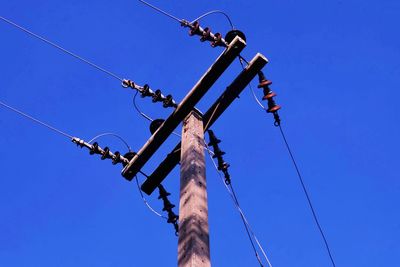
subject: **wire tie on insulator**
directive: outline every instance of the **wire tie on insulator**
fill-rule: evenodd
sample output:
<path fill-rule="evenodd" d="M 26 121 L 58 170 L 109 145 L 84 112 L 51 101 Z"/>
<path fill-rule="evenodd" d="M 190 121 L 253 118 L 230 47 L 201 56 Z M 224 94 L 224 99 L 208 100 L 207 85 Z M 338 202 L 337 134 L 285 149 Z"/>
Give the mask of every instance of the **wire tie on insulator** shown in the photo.
<path fill-rule="evenodd" d="M 82 149 L 84 145 L 84 141 L 82 139 L 75 137 L 73 137 L 72 140 L 72 142 L 76 144 L 76 145 L 81 147 Z"/>
<path fill-rule="evenodd" d="M 122 82 L 122 87 L 127 88 L 129 87 L 133 89 L 137 89 L 135 83 L 132 81 L 128 79 L 124 79 Z"/>
<path fill-rule="evenodd" d="M 189 21 L 188 21 L 184 19 L 182 19 L 181 22 L 181 26 L 184 27 L 191 27 L 192 26 Z"/>

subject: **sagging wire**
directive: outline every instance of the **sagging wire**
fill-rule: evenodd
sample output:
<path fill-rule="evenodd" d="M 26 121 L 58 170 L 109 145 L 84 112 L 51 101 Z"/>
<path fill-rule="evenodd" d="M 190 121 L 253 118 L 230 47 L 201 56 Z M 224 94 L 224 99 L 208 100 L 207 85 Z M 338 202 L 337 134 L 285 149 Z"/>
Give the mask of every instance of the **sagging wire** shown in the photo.
<path fill-rule="evenodd" d="M 217 144 L 220 142 L 212 132 L 212 138 L 210 137 L 210 143 L 213 144 L 214 150 L 214 156 L 210 153 L 209 154 L 211 160 L 218 174 L 223 181 L 225 187 L 239 213 L 245 228 L 248 237 L 254 252 L 255 256 L 261 267 L 264 266 L 256 248 L 254 242 L 255 242 L 262 253 L 269 267 L 272 267 L 271 263 L 258 239 L 254 233 L 245 215 L 240 206 L 238 199 L 231 183 L 230 176 L 226 169 L 230 165 L 222 160 L 222 155 L 225 153 L 220 150 Z M 217 166 L 213 157 L 217 157 L 219 162 Z M 204 143 L 207 148 L 209 147 L 204 139 Z M 217 147 L 218 152 L 215 151 L 215 147 Z M 212 150 L 208 149 L 206 150 L 210 152 L 211 151 Z M 224 173 L 223 177 L 220 171 Z M 228 173 L 228 177 L 226 174 Z"/>
<path fill-rule="evenodd" d="M 127 148 L 130 153 L 132 150 L 130 146 L 128 144 L 120 135 L 113 133 L 109 132 L 105 132 L 107 133 L 102 133 L 97 135 L 88 141 L 88 143 L 91 143 L 100 138 L 106 136 L 112 136 L 117 138 L 124 143 L 124 144 Z"/>
<path fill-rule="evenodd" d="M 133 103 L 134 107 L 139 114 L 146 119 L 151 122 L 155 121 L 153 120 L 155 119 L 153 119 L 149 116 L 140 110 L 138 106 L 137 107 L 136 98 L 139 92 L 140 91 L 138 91 L 137 90 L 133 98 Z"/>
<path fill-rule="evenodd" d="M 139 181 L 138 183 L 138 178 L 136 175 L 135 178 L 138 190 L 142 199 L 142 200 L 149 210 L 153 213 L 159 217 L 164 219 L 167 220 L 168 218 L 156 211 L 148 202 L 144 196 L 140 188 Z"/>
<path fill-rule="evenodd" d="M 262 109 L 266 111 L 265 107 L 264 106 L 259 100 L 256 95 L 254 90 L 250 82 L 248 85 L 248 87 L 251 91 L 253 97 L 256 102 Z M 245 67 L 243 63 L 244 61 L 246 64 L 250 64 L 241 56 L 239 56 L 239 61 L 243 70 L 245 69 Z"/>
<path fill-rule="evenodd" d="M 133 99 L 133 104 L 136 111 L 143 117 L 147 120 L 151 122 L 155 121 L 153 120 L 155 119 L 153 119 L 149 116 L 143 112 L 141 110 L 138 106 L 136 102 L 136 98 L 139 92 L 140 91 L 137 91 L 134 96 Z M 181 135 L 174 131 L 173 131 L 172 135 L 173 134 L 178 137 L 181 137 Z"/>
<path fill-rule="evenodd" d="M 197 21 L 201 20 L 203 18 L 212 14 L 214 14 L 218 13 L 224 15 L 228 21 L 232 30 L 235 29 L 235 28 L 228 14 L 220 10 L 213 10 L 208 12 L 207 12 L 195 19 L 191 22 L 190 23 L 192 24 Z"/>

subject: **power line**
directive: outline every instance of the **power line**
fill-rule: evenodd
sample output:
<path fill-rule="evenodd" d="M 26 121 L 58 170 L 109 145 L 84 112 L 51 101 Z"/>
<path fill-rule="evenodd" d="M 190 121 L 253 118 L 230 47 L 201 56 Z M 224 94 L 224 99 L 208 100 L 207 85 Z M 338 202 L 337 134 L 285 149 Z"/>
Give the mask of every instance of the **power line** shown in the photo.
<path fill-rule="evenodd" d="M 313 216 L 315 222 L 317 226 L 325 244 L 327 252 L 328 252 L 330 259 L 331 262 L 334 267 L 336 266 L 328 243 L 323 230 L 320 224 L 314 208 L 310 197 L 308 191 L 306 187 L 300 171 L 297 164 L 292 152 L 281 125 L 279 125 L 280 132 L 290 156 L 297 173 L 300 182 L 308 203 Z"/>
<path fill-rule="evenodd" d="M 138 106 L 136 102 L 136 98 L 139 92 L 140 91 L 136 91 L 136 92 L 133 98 L 133 104 L 136 111 L 143 117 L 147 120 L 151 122 L 155 121 L 150 116 L 143 112 L 141 110 Z M 174 131 L 172 134 L 174 134 L 176 136 L 181 137 L 181 135 Z"/>
<path fill-rule="evenodd" d="M 127 147 L 129 152 L 131 152 L 132 151 L 130 146 L 128 144 L 122 137 L 117 134 L 109 132 L 105 132 L 107 133 L 102 133 L 97 135 L 87 142 L 90 143 L 91 143 L 99 138 L 106 136 L 112 136 L 117 138 L 124 143 L 126 147 Z"/>
<path fill-rule="evenodd" d="M 282 138 L 288 151 L 296 171 L 301 184 L 302 188 L 307 200 L 309 206 L 312 213 L 313 218 L 316 224 L 321 236 L 323 240 L 331 262 L 334 267 L 336 266 L 333 257 L 327 240 L 323 230 L 320 224 L 314 208 L 312 202 L 300 171 L 293 154 L 290 147 L 283 130 L 281 125 L 279 120 L 279 122 L 274 124 L 275 126 L 279 127 Z M 258 100 L 252 87 L 250 83 L 248 86 L 251 90 L 253 96 L 258 105 L 264 110 L 267 111 L 267 108 Z M 248 65 L 248 62 L 241 56 L 239 56 L 239 60 L 242 67 L 244 70 L 244 66 L 243 61 L 247 63 Z"/>
<path fill-rule="evenodd" d="M 151 122 L 155 120 L 153 119 L 149 116 L 140 110 L 138 106 L 137 107 L 136 98 L 139 92 L 140 91 L 138 91 L 137 90 L 133 98 L 133 103 L 134 107 L 139 114 L 146 119 Z"/>
<path fill-rule="evenodd" d="M 205 13 L 201 15 L 195 19 L 190 22 L 187 21 L 183 19 L 180 19 L 173 15 L 165 11 L 160 8 L 153 5 L 147 2 L 142 0 L 137 0 L 140 2 L 144 4 L 162 14 L 184 25 L 191 25 L 197 21 L 212 14 L 221 14 L 225 16 L 229 23 L 231 28 L 234 29 L 234 25 L 233 25 L 232 21 L 227 13 L 220 10 L 213 10 Z"/>
<path fill-rule="evenodd" d="M 141 197 L 144 203 L 150 211 L 159 217 L 164 219 L 167 220 L 168 218 L 158 212 L 153 208 L 152 207 L 148 202 L 144 196 L 140 188 L 139 181 L 138 183 L 138 179 L 137 175 L 135 179 L 136 181 L 137 187 Z"/>
<path fill-rule="evenodd" d="M 49 129 L 62 135 L 70 139 L 73 139 L 74 137 L 56 128 L 29 115 L 9 105 L 4 103 L 5 102 L 0 101 L 0 105 L 1 105 L 16 113 L 37 123 L 48 128 Z"/>
<path fill-rule="evenodd" d="M 248 85 L 248 87 L 251 91 L 252 95 L 254 99 L 257 103 L 262 109 L 266 110 L 262 103 L 259 101 L 251 84 L 250 82 Z M 247 64 L 249 64 L 247 60 L 241 56 L 239 56 L 239 61 L 241 66 L 244 71 L 245 67 L 243 63 L 243 61 Z"/>
<path fill-rule="evenodd" d="M 245 228 L 248 237 L 250 242 L 256 258 L 260 265 L 262 267 L 264 266 L 259 255 L 255 246 L 254 241 L 258 244 L 257 245 L 261 251 L 269 267 L 272 267 L 272 265 L 264 250 L 261 245 L 253 231 L 244 213 L 241 208 L 235 193 L 231 184 L 228 186 L 225 181 L 224 178 L 219 170 L 217 165 L 205 140 L 204 142 L 205 146 L 207 150 L 214 167 L 216 171 L 222 180 L 225 187 L 239 213 Z"/>
<path fill-rule="evenodd" d="M 93 67 L 102 72 L 107 74 L 112 77 L 122 82 L 124 80 L 112 72 L 105 69 L 80 56 L 76 54 L 45 38 L 23 27 L 12 21 L 1 16 L 0 15 L 0 19 L 9 24 L 36 38 L 54 47 L 71 56 Z"/>
<path fill-rule="evenodd" d="M 228 21 L 232 30 L 234 29 L 234 26 L 228 14 L 220 10 L 214 10 L 210 11 L 202 15 L 195 19 L 191 22 L 190 23 L 192 24 L 197 21 L 198 21 L 203 18 L 212 14 L 216 14 L 218 13 L 224 15 Z"/>
<path fill-rule="evenodd" d="M 170 18 L 175 20 L 181 23 L 185 22 L 184 21 L 184 20 L 178 18 L 159 8 L 147 2 L 142 0 L 137 0 L 140 2 L 146 5 L 160 13 L 165 15 L 166 16 L 170 17 Z"/>

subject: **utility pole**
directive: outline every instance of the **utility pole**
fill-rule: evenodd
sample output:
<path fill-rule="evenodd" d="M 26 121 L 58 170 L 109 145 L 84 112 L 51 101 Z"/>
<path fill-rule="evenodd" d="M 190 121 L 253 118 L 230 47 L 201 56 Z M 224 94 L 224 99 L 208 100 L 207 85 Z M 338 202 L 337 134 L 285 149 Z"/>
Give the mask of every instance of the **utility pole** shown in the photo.
<path fill-rule="evenodd" d="M 178 256 L 178 267 L 210 267 L 209 229 L 208 224 L 208 209 L 205 172 L 204 143 L 204 132 L 212 126 L 222 114 L 239 95 L 250 82 L 269 61 L 261 54 L 257 54 L 239 74 L 203 115 L 194 107 L 229 66 L 239 55 L 247 44 L 237 35 L 229 44 L 224 51 L 210 67 L 177 106 L 170 116 L 154 131 L 149 139 L 124 167 L 122 174 L 127 180 L 131 181 L 178 126 L 183 121 L 182 139 L 160 164 L 141 186 L 141 190 L 149 195 L 154 191 L 180 161 L 181 165 L 179 225 Z"/>
<path fill-rule="evenodd" d="M 208 209 L 205 170 L 204 145 L 204 136 L 202 115 L 193 110 L 183 121 L 182 135 L 181 158 L 180 188 L 179 223 L 178 258 L 178 267 L 210 267 L 209 229 L 208 224 Z"/>

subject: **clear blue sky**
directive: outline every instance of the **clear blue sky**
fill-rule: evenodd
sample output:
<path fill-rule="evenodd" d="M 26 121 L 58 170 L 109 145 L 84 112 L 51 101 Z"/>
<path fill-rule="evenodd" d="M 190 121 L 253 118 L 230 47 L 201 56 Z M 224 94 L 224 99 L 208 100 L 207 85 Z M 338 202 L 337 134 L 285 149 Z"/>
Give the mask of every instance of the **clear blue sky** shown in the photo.
<path fill-rule="evenodd" d="M 338 267 L 399 266 L 400 217 L 399 213 L 400 187 L 398 168 L 400 46 L 398 33 L 400 6 L 399 1 L 289 1 L 151 1 L 178 17 L 190 20 L 210 10 L 219 9 L 229 14 L 235 26 L 246 33 L 248 45 L 243 54 L 249 59 L 257 52 L 263 53 L 270 61 L 263 71 L 273 82 L 272 89 L 278 93 L 277 102 L 284 107 L 281 112 L 282 123 L 297 158 Z M 121 168 L 79 149 L 69 140 L 0 107 L 1 176 L 0 181 L 0 266 L 176 266 L 177 241 L 172 227 L 151 213 L 141 201 L 135 183 L 124 180 L 120 174 Z M 147 83 L 180 101 L 222 51 L 187 35 L 187 30 L 136 1 L 37 1 L 16 0 L 0 2 L 1 15 L 12 20 L 121 76 L 142 84 Z M 220 139 L 242 207 L 271 260 L 273 266 L 318 267 L 330 266 L 330 262 L 312 218 L 297 177 L 273 119 L 256 105 L 249 90 L 245 91 L 212 128 Z M 122 88 L 118 81 L 1 22 L 0 67 L 0 99 L 70 134 L 88 140 L 101 132 L 114 132 L 124 137 L 134 150 L 138 150 L 150 136 L 147 122 L 135 112 L 132 103 L 133 92 Z M 258 266 L 238 215 L 209 160 L 207 166 L 212 266 Z M 201 102 L 198 107 L 204 111 L 241 69 L 236 61 Z M 153 118 L 165 118 L 172 112 L 139 97 L 138 105 Z M 149 174 L 179 140 L 172 136 L 143 170 Z M 203 20 L 202 24 L 225 34 L 230 28 L 224 16 L 214 15 Z M 165 182 L 173 203 L 178 204 L 179 173 L 177 168 Z M 116 139 L 107 137 L 98 142 L 123 152 L 124 146 Z M 158 211 L 162 208 L 156 194 L 147 198 Z M 258 98 L 263 95 L 257 88 Z"/>

